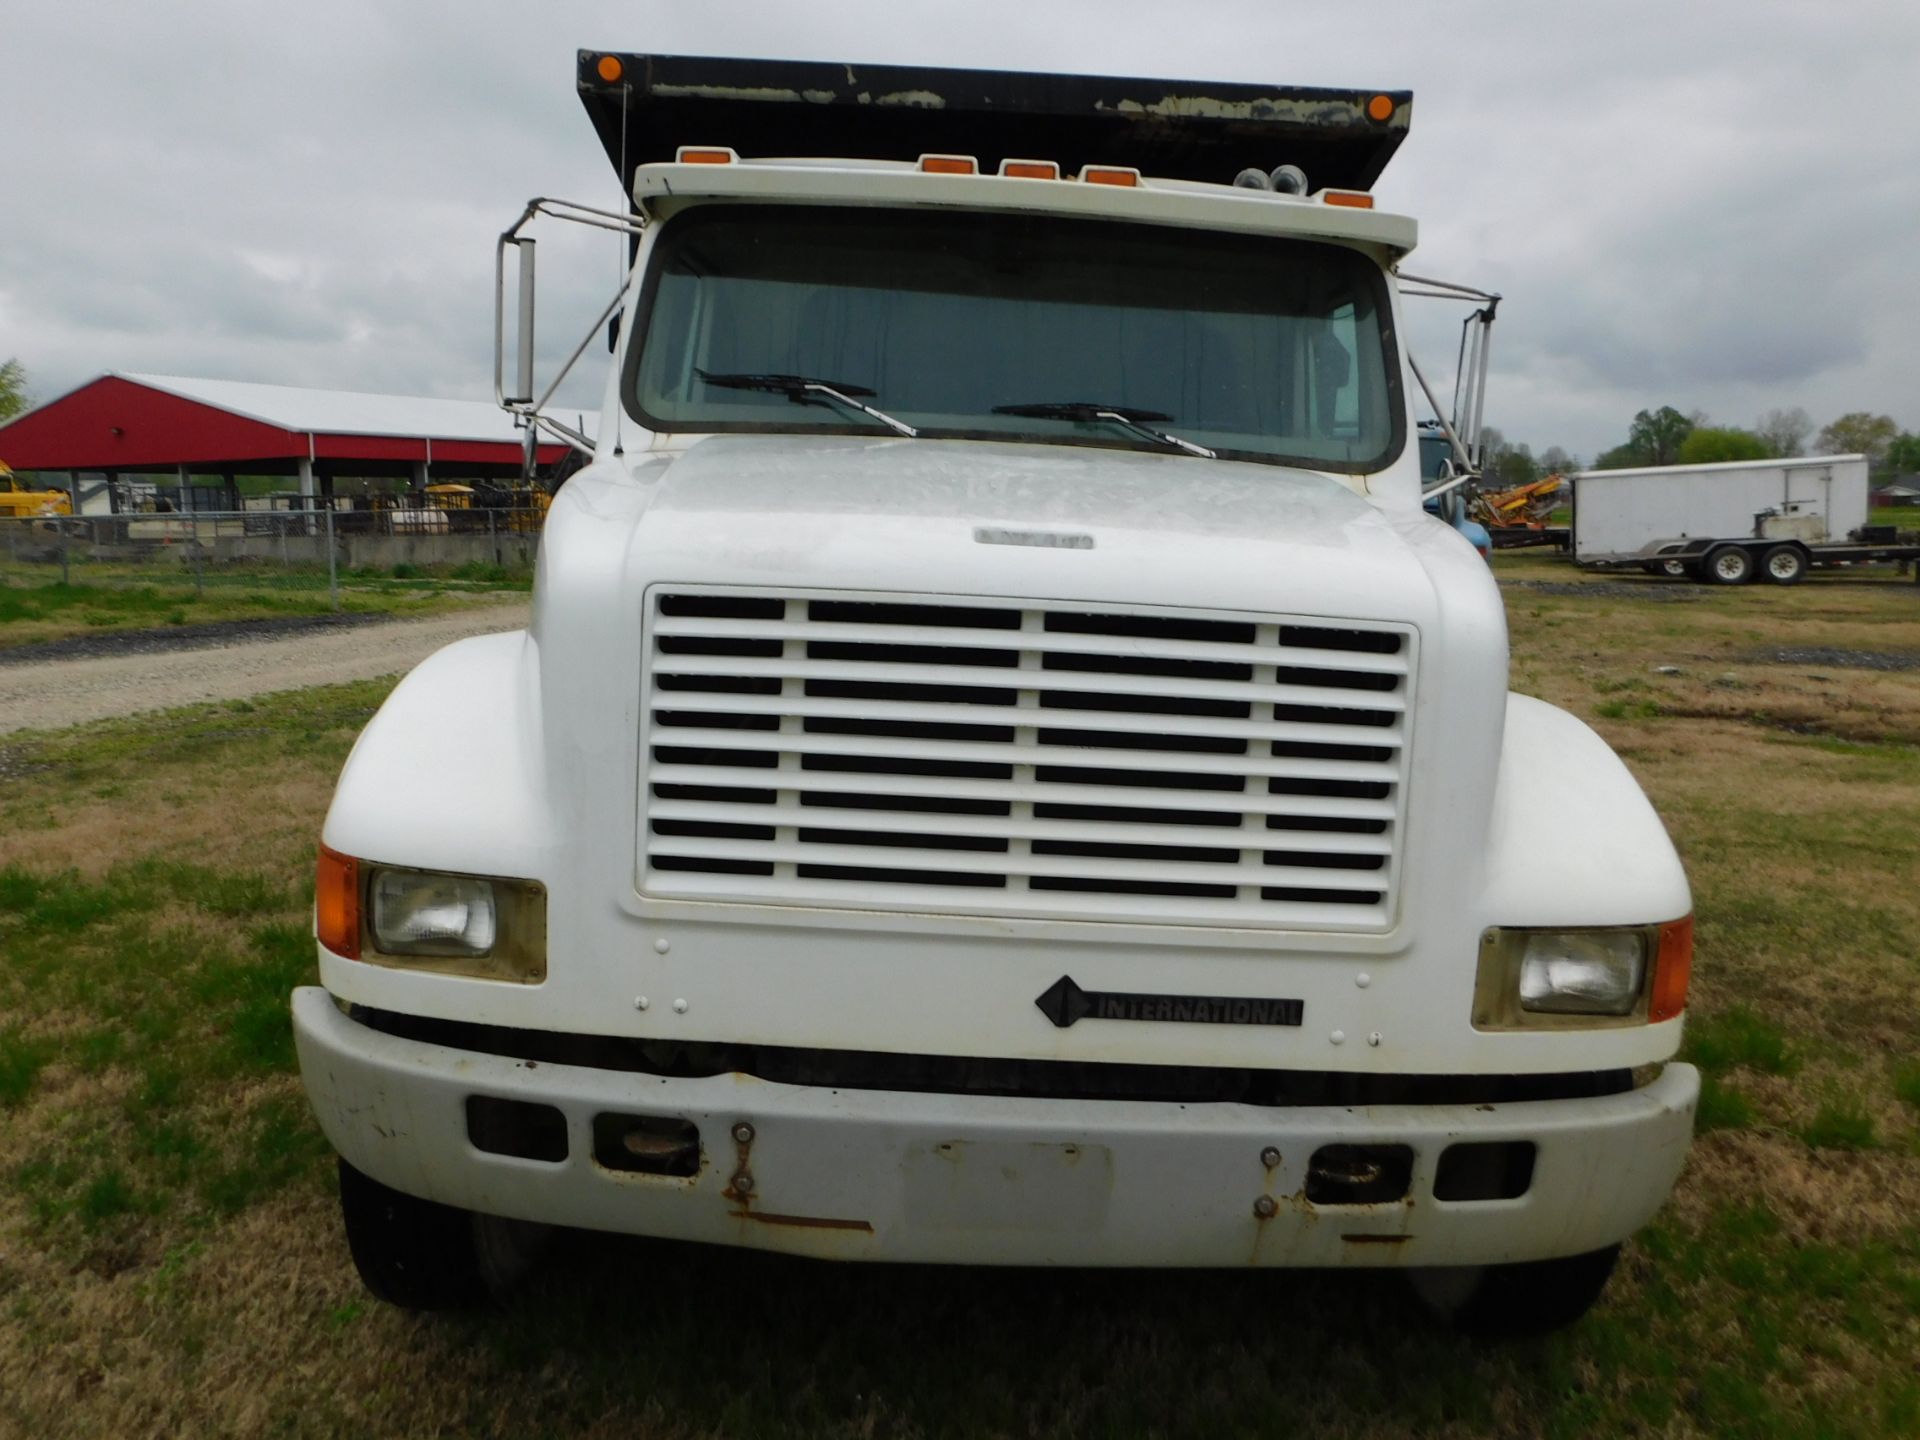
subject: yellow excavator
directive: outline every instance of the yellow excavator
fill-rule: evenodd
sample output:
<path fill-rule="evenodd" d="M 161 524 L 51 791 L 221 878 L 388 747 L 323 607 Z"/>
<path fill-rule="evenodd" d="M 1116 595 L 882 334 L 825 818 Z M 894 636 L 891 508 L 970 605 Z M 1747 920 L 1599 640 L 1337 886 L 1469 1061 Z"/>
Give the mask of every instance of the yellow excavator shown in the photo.
<path fill-rule="evenodd" d="M 38 518 L 69 515 L 71 511 L 70 496 L 64 491 L 56 489 L 37 490 L 29 489 L 4 462 L 0 462 L 0 518 Z"/>
<path fill-rule="evenodd" d="M 1472 504 L 1473 515 L 1490 529 L 1541 529 L 1546 526 L 1566 487 L 1564 476 L 1552 474 L 1540 480 L 1503 490 L 1480 489 Z"/>

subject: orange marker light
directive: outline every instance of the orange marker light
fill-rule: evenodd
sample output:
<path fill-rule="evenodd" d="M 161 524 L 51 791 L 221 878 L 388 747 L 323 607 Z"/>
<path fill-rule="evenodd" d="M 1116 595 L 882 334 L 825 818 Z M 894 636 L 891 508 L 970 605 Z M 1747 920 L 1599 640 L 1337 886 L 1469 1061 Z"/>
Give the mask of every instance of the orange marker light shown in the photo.
<path fill-rule="evenodd" d="M 919 158 L 919 169 L 924 173 L 973 175 L 978 173 L 978 162 L 974 157 L 942 154 L 926 154 Z"/>
<path fill-rule="evenodd" d="M 1374 95 L 1367 104 L 1367 113 L 1370 118 L 1378 122 L 1384 122 L 1393 116 L 1395 107 L 1391 97 L 1384 95 Z"/>
<path fill-rule="evenodd" d="M 319 850 L 316 872 L 315 899 L 315 923 L 317 940 L 328 950 L 351 959 L 360 958 L 360 910 L 358 864 L 356 859 L 333 851 L 322 844 Z"/>
<path fill-rule="evenodd" d="M 731 148 L 712 148 L 684 146 L 677 151 L 676 159 L 679 163 L 694 164 L 732 164 L 738 157 Z"/>
<path fill-rule="evenodd" d="M 1013 160 L 1002 160 L 999 173 L 1004 177 L 1057 180 L 1060 174 L 1058 163 L 1053 161 Z"/>
<path fill-rule="evenodd" d="M 1344 190 L 1326 190 L 1321 193 L 1324 204 L 1353 208 L 1370 209 L 1374 208 L 1374 199 L 1369 193 Z"/>
<path fill-rule="evenodd" d="M 1106 166 L 1085 166 L 1080 175 L 1081 182 L 1088 183 L 1132 187 L 1138 186 L 1140 182 L 1140 173 L 1133 168 Z"/>
<path fill-rule="evenodd" d="M 621 59 L 613 55 L 604 55 L 597 62 L 596 71 L 602 81 L 609 83 L 619 82 L 624 74 L 624 66 Z"/>
<path fill-rule="evenodd" d="M 1689 916 L 1661 925 L 1649 1010 L 1649 1022 L 1656 1023 L 1674 1018 L 1685 1010 L 1693 949 L 1693 916 Z"/>

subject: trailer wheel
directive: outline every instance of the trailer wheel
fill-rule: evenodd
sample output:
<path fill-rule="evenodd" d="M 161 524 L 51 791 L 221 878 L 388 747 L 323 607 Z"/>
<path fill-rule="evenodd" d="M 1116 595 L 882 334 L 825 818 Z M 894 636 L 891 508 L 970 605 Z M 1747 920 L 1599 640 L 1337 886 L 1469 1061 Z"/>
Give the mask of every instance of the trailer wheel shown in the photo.
<path fill-rule="evenodd" d="M 1452 1267 L 1408 1271 L 1407 1277 L 1417 1295 L 1438 1318 L 1462 1333 L 1486 1337 L 1534 1335 L 1562 1328 L 1580 1320 L 1599 1299 L 1613 1271 L 1622 1247 L 1618 1244 L 1560 1259 L 1469 1267 Z"/>
<path fill-rule="evenodd" d="M 1675 556 L 1660 560 L 1656 565 L 1656 572 L 1674 578 L 1685 578 L 1693 573 L 1689 562 L 1683 558 Z"/>
<path fill-rule="evenodd" d="M 364 1285 L 379 1299 L 406 1309 L 439 1310 L 471 1307 L 508 1288 L 527 1273 L 546 1242 L 548 1227 L 478 1214 L 397 1192 L 340 1159 L 338 1165 L 341 1210 L 352 1257 Z"/>
<path fill-rule="evenodd" d="M 1755 568 L 1752 554 L 1741 546 L 1723 545 L 1709 552 L 1703 568 L 1704 576 L 1710 583 L 1729 586 L 1747 583 L 1753 578 Z"/>
<path fill-rule="evenodd" d="M 1762 556 L 1761 575 L 1770 583 L 1781 585 L 1793 585 L 1803 579 L 1807 571 L 1807 556 L 1799 547 L 1789 544 L 1781 544 L 1771 548 Z"/>

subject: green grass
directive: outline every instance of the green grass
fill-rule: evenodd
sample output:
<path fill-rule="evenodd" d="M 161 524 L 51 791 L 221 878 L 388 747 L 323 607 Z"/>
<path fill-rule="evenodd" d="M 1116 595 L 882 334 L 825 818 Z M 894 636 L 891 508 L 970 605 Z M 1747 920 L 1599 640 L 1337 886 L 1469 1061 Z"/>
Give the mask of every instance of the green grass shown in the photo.
<path fill-rule="evenodd" d="M 1719 1075 L 1707 1073 L 1702 1076 L 1700 1097 L 1696 1114 L 1696 1133 L 1704 1134 L 1717 1130 L 1738 1130 L 1750 1127 L 1755 1122 L 1755 1110 L 1751 1101 Z"/>
<path fill-rule="evenodd" d="M 1515 681 L 1595 723 L 1646 785 L 1688 863 L 1700 937 L 1684 1055 L 1704 1071 L 1696 1148 L 1677 1197 L 1632 1243 L 1602 1305 L 1574 1331 L 1483 1347 L 1434 1330 L 1386 1276 L 830 1267 L 740 1250 L 570 1236 L 511 1306 L 438 1318 L 407 1317 L 367 1297 L 354 1278 L 332 1205 L 330 1157 L 294 1080 L 285 992 L 314 973 L 307 931 L 312 841 L 334 774 L 386 684 L 334 687 L 0 741 L 0 1322 L 0 1431 L 56 1437 L 114 1433 L 814 1436 L 1507 1436 L 1863 1437 L 1920 1433 L 1920 978 L 1912 938 L 1920 929 L 1920 676 L 1768 666 L 1739 658 L 1761 644 L 1920 649 L 1920 617 L 1906 582 L 1713 595 L 1683 605 L 1512 590 Z M 1547 896 L 1578 879 L 1546 853 L 1523 881 Z M 156 814 L 179 817 L 171 832 L 132 823 Z M 1511 573 L 1500 573 L 1568 579 L 1541 561 Z M 1837 727 L 1802 734 L 1781 718 Z"/>
<path fill-rule="evenodd" d="M 71 584 L 60 581 L 58 567 L 15 565 L 0 575 L 0 649 L 110 630 L 152 629 L 223 621 L 275 619 L 329 614 L 335 609 L 326 571 L 239 567 L 207 571 L 197 579 L 189 568 L 171 565 L 76 565 Z M 340 612 L 354 614 L 423 615 L 443 610 L 463 596 L 510 595 L 530 590 L 531 571 L 486 563 L 428 570 L 401 563 L 388 573 L 356 571 L 340 576 Z"/>
<path fill-rule="evenodd" d="M 1838 1099 L 1823 1102 L 1811 1120 L 1797 1132 L 1806 1143 L 1816 1149 L 1867 1150 L 1877 1147 L 1878 1140 L 1874 1119 L 1856 1099 Z"/>
<path fill-rule="evenodd" d="M 1920 1111 L 1920 1060 L 1910 1060 L 1901 1063 L 1895 1068 L 1892 1080 L 1895 1095 L 1908 1106 Z"/>
<path fill-rule="evenodd" d="M 1871 508 L 1868 523 L 1872 525 L 1891 525 L 1902 531 L 1920 532 L 1920 506 L 1887 506 Z"/>
<path fill-rule="evenodd" d="M 1612 719 L 1656 719 L 1661 713 L 1659 702 L 1648 699 L 1615 699 L 1597 703 L 1593 712 L 1601 718 Z"/>
<path fill-rule="evenodd" d="M 1782 1028 L 1745 1005 L 1737 1005 L 1723 1013 L 1691 1016 L 1687 1023 L 1684 1056 L 1708 1073 L 1718 1074 L 1736 1066 L 1771 1075 L 1791 1075 L 1799 1065 Z"/>

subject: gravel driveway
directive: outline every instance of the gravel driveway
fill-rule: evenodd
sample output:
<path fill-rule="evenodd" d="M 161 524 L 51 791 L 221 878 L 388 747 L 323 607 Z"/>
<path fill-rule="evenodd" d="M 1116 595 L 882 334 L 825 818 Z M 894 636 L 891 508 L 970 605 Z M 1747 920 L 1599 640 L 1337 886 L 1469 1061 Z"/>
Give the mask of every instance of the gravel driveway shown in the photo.
<path fill-rule="evenodd" d="M 229 638 L 204 648 L 15 663 L 0 666 L 0 735 L 23 729 L 56 729 L 103 718 L 405 672 L 440 647 L 461 638 L 525 627 L 529 616 L 528 602 L 516 600 L 423 619 L 311 630 L 288 638 Z"/>

